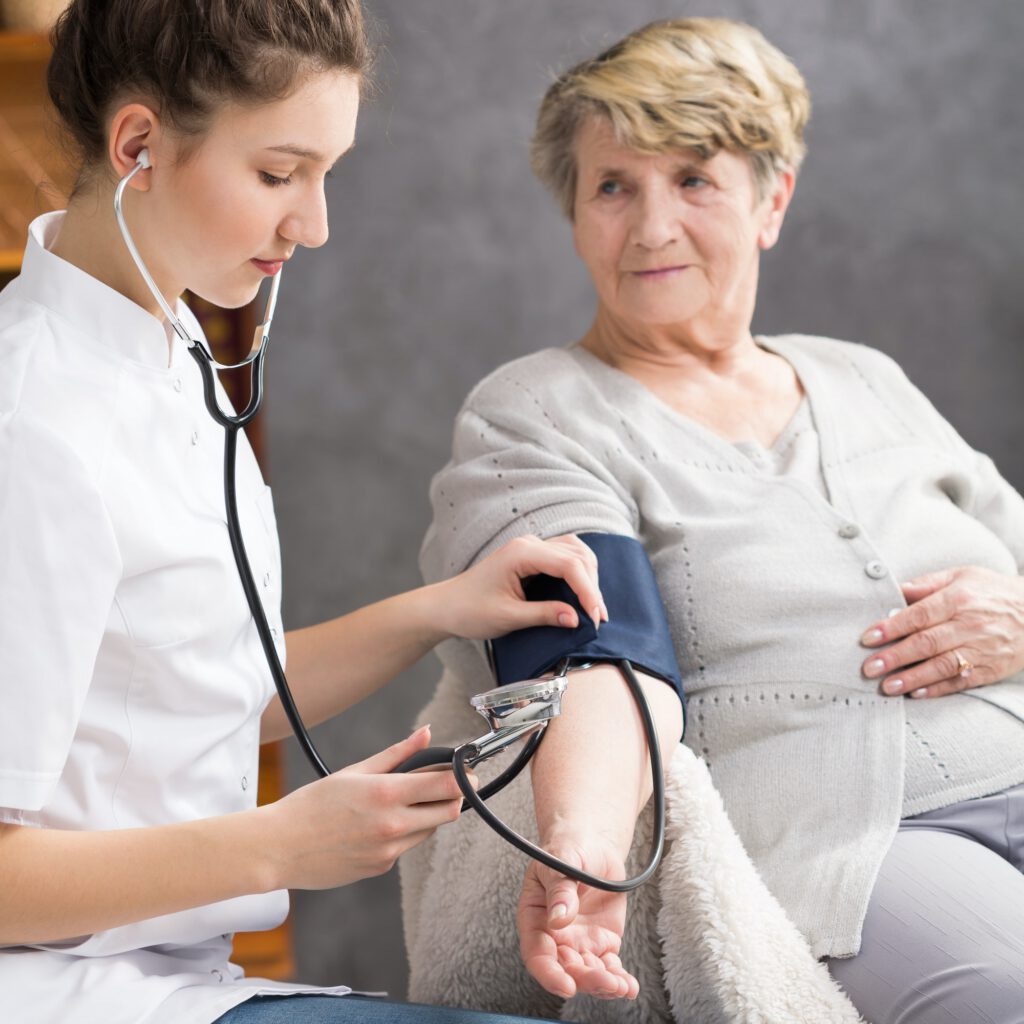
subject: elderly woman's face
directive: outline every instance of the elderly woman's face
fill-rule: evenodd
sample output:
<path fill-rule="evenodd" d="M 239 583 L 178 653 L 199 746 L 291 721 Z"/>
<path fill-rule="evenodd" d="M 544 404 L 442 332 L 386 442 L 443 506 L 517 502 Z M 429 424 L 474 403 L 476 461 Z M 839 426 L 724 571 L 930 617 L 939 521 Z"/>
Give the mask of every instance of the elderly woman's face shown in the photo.
<path fill-rule="evenodd" d="M 748 327 L 756 285 L 759 250 L 775 243 L 792 186 L 791 176 L 772 194 L 759 199 L 748 158 L 723 150 L 707 161 L 686 152 L 644 154 L 617 143 L 608 119 L 596 115 L 581 125 L 576 142 L 578 176 L 574 225 L 575 248 L 592 275 L 600 302 L 615 316 L 649 325 L 668 325 L 746 317 Z"/>

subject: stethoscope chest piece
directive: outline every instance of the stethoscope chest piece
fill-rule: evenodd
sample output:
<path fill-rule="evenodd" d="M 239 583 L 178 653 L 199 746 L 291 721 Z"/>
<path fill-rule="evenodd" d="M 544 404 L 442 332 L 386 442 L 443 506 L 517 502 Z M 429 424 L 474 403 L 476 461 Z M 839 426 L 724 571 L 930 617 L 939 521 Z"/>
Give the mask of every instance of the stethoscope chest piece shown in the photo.
<path fill-rule="evenodd" d="M 496 792 L 517 775 L 531 755 L 549 721 L 561 713 L 561 698 L 567 684 L 565 674 L 500 686 L 471 697 L 471 705 L 483 716 L 489 727 L 488 733 L 457 748 L 445 747 L 432 747 L 419 751 L 395 770 L 401 773 L 433 767 L 452 768 L 457 751 L 466 766 L 473 766 L 493 756 L 520 739 L 533 735 L 520 757 L 487 788 L 488 793 Z"/>
<path fill-rule="evenodd" d="M 473 696 L 470 701 L 472 707 L 482 715 L 493 732 L 527 723 L 534 724 L 548 721 L 561 713 L 561 699 L 566 687 L 566 677 L 561 675 L 534 680 L 528 680 L 521 683 L 501 686 Z"/>

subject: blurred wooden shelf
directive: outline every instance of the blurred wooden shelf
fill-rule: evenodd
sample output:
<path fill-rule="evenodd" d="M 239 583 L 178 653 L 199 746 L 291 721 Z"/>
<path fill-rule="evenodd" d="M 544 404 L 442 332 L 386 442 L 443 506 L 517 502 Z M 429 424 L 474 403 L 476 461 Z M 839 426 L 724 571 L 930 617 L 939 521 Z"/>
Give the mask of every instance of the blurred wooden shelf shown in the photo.
<path fill-rule="evenodd" d="M 48 37 L 41 33 L 30 33 L 0 30 L 0 60 L 42 60 L 44 64 L 50 55 L 50 47 Z"/>
<path fill-rule="evenodd" d="M 72 184 L 72 170 L 60 145 L 56 117 L 46 91 L 45 71 L 50 52 L 49 39 L 43 35 L 0 32 L 0 273 L 17 273 L 29 223 L 39 214 L 63 207 Z"/>

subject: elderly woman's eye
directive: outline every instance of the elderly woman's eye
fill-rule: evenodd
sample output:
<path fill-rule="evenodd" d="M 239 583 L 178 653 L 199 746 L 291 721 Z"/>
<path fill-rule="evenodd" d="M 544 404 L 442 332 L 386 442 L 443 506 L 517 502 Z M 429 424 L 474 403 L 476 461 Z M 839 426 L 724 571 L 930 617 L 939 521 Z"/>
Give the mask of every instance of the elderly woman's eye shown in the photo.
<path fill-rule="evenodd" d="M 688 175 L 682 181 L 683 188 L 698 188 L 708 183 L 706 179 L 696 175 Z"/>
<path fill-rule="evenodd" d="M 604 195 L 617 195 L 621 190 L 621 185 L 618 181 L 612 180 L 606 180 L 599 185 L 599 192 Z"/>

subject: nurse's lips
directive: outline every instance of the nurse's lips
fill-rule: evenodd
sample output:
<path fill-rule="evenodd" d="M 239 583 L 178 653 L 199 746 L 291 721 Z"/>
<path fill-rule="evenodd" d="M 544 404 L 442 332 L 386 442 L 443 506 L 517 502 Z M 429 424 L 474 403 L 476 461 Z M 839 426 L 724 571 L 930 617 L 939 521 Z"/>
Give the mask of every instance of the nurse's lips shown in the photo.
<path fill-rule="evenodd" d="M 250 261 L 265 274 L 272 276 L 280 271 L 286 259 L 268 260 L 262 260 L 254 258 Z"/>

